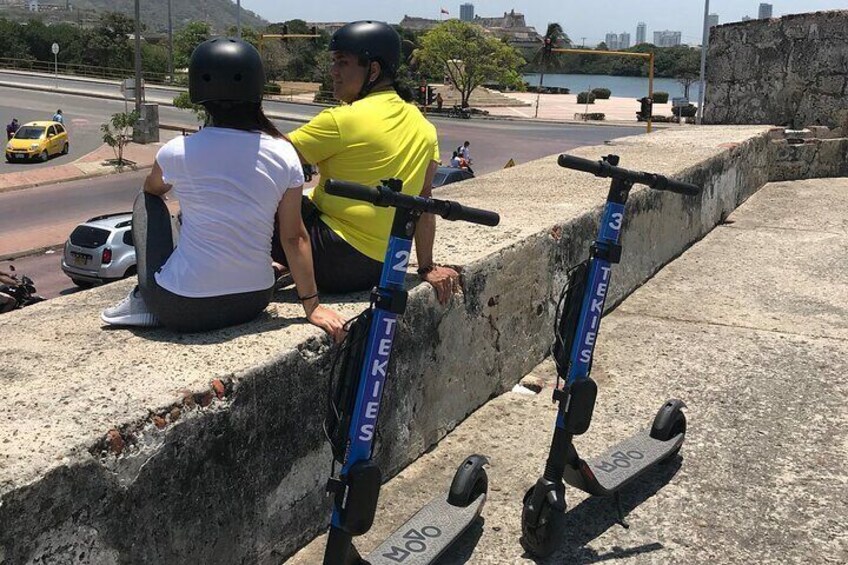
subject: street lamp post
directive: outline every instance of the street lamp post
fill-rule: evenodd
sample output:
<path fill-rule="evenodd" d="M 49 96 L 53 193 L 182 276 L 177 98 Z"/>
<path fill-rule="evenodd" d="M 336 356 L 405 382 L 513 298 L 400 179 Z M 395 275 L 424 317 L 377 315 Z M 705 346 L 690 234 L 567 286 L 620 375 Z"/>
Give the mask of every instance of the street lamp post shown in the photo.
<path fill-rule="evenodd" d="M 140 36 L 141 32 L 140 17 L 140 0 L 135 0 L 135 111 L 141 116 L 142 101 L 143 93 L 141 79 L 142 81 L 141 51 Z"/>
<path fill-rule="evenodd" d="M 173 84 L 174 65 L 173 50 L 173 37 L 172 14 L 172 0 L 168 0 L 168 32 L 169 54 L 169 83 Z"/>
<path fill-rule="evenodd" d="M 708 42 L 709 44 L 709 0 L 705 0 L 705 4 L 702 45 L 700 69 L 699 102 L 696 117 L 696 124 L 701 125 L 703 117 L 706 84 L 705 79 L 705 70 Z"/>
<path fill-rule="evenodd" d="M 241 39 L 241 24 L 240 11 L 241 13 L 240 4 L 240 0 L 237 0 L 237 37 Z"/>

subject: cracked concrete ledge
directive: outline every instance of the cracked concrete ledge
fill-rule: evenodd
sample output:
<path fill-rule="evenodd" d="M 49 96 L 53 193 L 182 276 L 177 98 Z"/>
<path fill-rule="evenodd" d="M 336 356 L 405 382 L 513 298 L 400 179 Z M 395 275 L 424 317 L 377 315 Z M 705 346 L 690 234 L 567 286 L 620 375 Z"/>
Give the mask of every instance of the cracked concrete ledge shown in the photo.
<path fill-rule="evenodd" d="M 292 291 L 279 292 L 265 313 L 253 323 L 206 334 L 181 336 L 162 330 L 111 330 L 100 327 L 98 310 L 124 296 L 131 280 L 45 302 L 0 318 L 0 420 L 0 564 L 58 563 L 278 563 L 325 528 L 329 506 L 323 492 L 331 457 L 321 429 L 327 394 L 327 374 L 334 350 L 320 331 L 304 323 Z M 378 434 L 377 457 L 387 480 L 434 445 L 474 410 L 511 387 L 546 356 L 556 297 L 569 267 L 586 257 L 607 191 L 607 181 L 559 168 L 551 157 L 449 187 L 440 195 L 501 212 L 503 220 L 497 229 L 439 221 L 436 255 L 441 262 L 461 266 L 463 292 L 442 308 L 427 285 L 411 289 L 408 309 L 398 331 Z M 776 173 L 776 163 L 791 164 L 792 158 L 813 159 L 813 166 L 783 167 L 780 175 L 841 171 L 830 159 L 836 152 L 789 149 L 769 127 L 736 126 L 678 130 L 621 139 L 607 146 L 575 149 L 577 155 L 595 159 L 612 151 L 622 156 L 621 166 L 670 174 L 706 187 L 702 197 L 686 198 L 637 188 L 629 202 L 622 263 L 617 271 L 608 304 L 612 307 L 721 221 Z M 352 317 L 368 303 L 366 294 L 326 297 L 326 302 Z"/>

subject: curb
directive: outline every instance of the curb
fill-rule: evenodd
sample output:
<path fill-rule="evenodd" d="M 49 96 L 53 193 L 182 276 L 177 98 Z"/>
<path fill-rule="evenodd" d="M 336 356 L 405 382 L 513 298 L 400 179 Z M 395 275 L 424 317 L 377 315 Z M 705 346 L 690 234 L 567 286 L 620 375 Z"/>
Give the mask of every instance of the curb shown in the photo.
<path fill-rule="evenodd" d="M 0 261 L 12 261 L 39 254 L 43 254 L 50 250 L 57 251 L 64 247 L 64 243 L 57 244 L 49 245 L 28 250 L 18 251 L 6 254 L 0 255 Z"/>
<path fill-rule="evenodd" d="M 538 124 L 556 124 L 580 126 L 624 127 L 638 127 L 645 128 L 645 122 L 598 121 L 575 120 L 563 119 L 529 118 L 506 116 L 480 116 L 474 115 L 470 120 L 478 120 L 505 121 Z M 672 126 L 680 127 L 680 124 L 671 124 L 662 122 L 658 123 L 652 122 L 652 130 L 666 129 Z M 446 118 L 448 116 L 439 116 Z"/>
<path fill-rule="evenodd" d="M 67 182 L 86 179 L 87 178 L 93 178 L 126 172 L 136 172 L 152 168 L 153 164 L 146 165 L 138 165 L 128 170 L 123 171 L 119 171 L 114 168 L 110 169 L 106 169 L 93 173 L 83 173 L 59 179 L 53 179 L 22 184 L 6 187 L 0 187 L 0 194 L 50 184 L 61 184 Z"/>

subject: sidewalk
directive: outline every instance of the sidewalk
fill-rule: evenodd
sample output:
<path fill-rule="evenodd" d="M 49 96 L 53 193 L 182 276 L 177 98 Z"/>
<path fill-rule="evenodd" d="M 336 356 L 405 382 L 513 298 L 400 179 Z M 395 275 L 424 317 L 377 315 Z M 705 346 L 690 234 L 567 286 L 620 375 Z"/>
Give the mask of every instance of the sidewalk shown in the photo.
<path fill-rule="evenodd" d="M 104 144 L 99 148 L 82 157 L 74 162 L 50 167 L 41 167 L 6 173 L 0 175 L 0 193 L 36 186 L 112 174 L 121 172 L 113 165 L 108 162 L 115 159 L 113 149 Z M 144 145 L 133 143 L 128 144 L 124 149 L 124 159 L 131 162 L 123 171 L 131 171 L 144 169 L 152 167 L 156 154 L 161 146 L 170 139 L 181 134 L 177 132 L 161 131 L 162 141 Z"/>
<path fill-rule="evenodd" d="M 606 115 L 604 121 L 629 122 L 633 125 L 637 124 L 636 115 L 640 108 L 640 103 L 634 98 L 614 96 L 607 100 L 597 100 L 592 104 L 577 104 L 577 93 L 573 94 L 542 94 L 539 99 L 539 107 L 538 118 L 546 120 L 569 121 L 574 121 L 576 113 L 602 113 Z M 503 95 L 516 100 L 515 106 L 485 108 L 493 116 L 528 118 L 536 117 L 536 107 L 537 93 L 510 92 Z M 665 104 L 654 104 L 652 113 L 656 116 L 672 114 L 672 106 L 670 102 Z M 666 126 L 677 125 L 663 123 L 658 125 Z M 598 122 L 590 121 L 593 125 Z"/>
<path fill-rule="evenodd" d="M 844 267 L 848 258 L 848 178 L 768 184 L 731 215 L 727 221 L 669 265 L 604 318 L 592 372 L 599 389 L 592 427 L 575 442 L 580 453 L 590 457 L 636 430 L 649 426 L 658 407 L 668 398 L 679 397 L 687 403 L 688 433 L 679 460 L 658 468 L 621 493 L 629 530 L 617 525 L 614 503 L 567 488 L 568 511 L 558 548 L 544 564 L 615 562 L 643 564 L 758 563 L 846 563 L 848 552 L 845 510 L 848 505 L 846 377 L 848 373 L 848 272 Z M 519 546 L 522 497 L 542 471 L 556 413 L 550 399 L 555 374 L 548 360 L 526 378 L 545 386 L 538 396 L 521 389 L 495 398 L 459 425 L 436 447 L 383 486 L 374 528 L 356 544 L 367 552 L 431 498 L 447 488 L 456 466 L 471 452 L 489 456 L 489 498 L 482 517 L 440 561 L 438 565 L 534 563 Z M 287 562 L 293 565 L 320 564 L 326 538 L 321 536 Z"/>

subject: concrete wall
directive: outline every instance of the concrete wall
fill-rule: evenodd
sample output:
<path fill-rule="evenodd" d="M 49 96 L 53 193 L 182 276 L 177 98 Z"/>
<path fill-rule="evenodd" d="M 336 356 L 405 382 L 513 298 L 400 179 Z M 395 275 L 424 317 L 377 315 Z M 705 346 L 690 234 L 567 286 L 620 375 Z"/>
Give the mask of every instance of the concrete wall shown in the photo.
<path fill-rule="evenodd" d="M 713 124 L 775 124 L 799 128 L 812 125 L 844 126 L 848 115 L 848 98 L 845 93 L 848 80 L 848 11 L 829 11 L 787 16 L 779 19 L 757 20 L 717 26 L 712 29 L 707 60 L 705 122 Z"/>
<path fill-rule="evenodd" d="M 49 301 L 0 318 L 0 364 L 0 490 L 0 563 L 123 563 L 277 563 L 326 526 L 329 507 L 323 491 L 331 457 L 321 429 L 327 391 L 327 371 L 333 351 L 321 333 L 301 322 L 294 297 L 280 294 L 262 318 L 246 326 L 195 336 L 178 336 L 162 330 L 105 330 L 96 319 L 98 310 L 127 292 L 129 281 Z M 438 305 L 429 286 L 413 288 L 393 354 L 378 436 L 377 457 L 387 478 L 418 457 L 479 406 L 509 388 L 547 354 L 554 306 L 568 268 L 584 258 L 595 233 L 607 186 L 604 180 L 559 168 L 552 157 L 453 186 L 440 195 L 501 212 L 503 219 L 498 229 L 439 222 L 437 258 L 463 268 L 463 291 L 446 308 Z M 696 199 L 637 189 L 628 204 L 622 264 L 614 271 L 611 307 L 718 223 L 770 178 L 783 140 L 763 128 L 720 127 L 697 132 L 689 128 L 618 140 L 609 146 L 582 149 L 573 153 L 592 159 L 611 152 L 622 155 L 622 166 L 665 173 L 704 186 L 704 194 Z M 349 315 L 363 309 L 365 295 L 341 297 L 335 304 Z"/>

